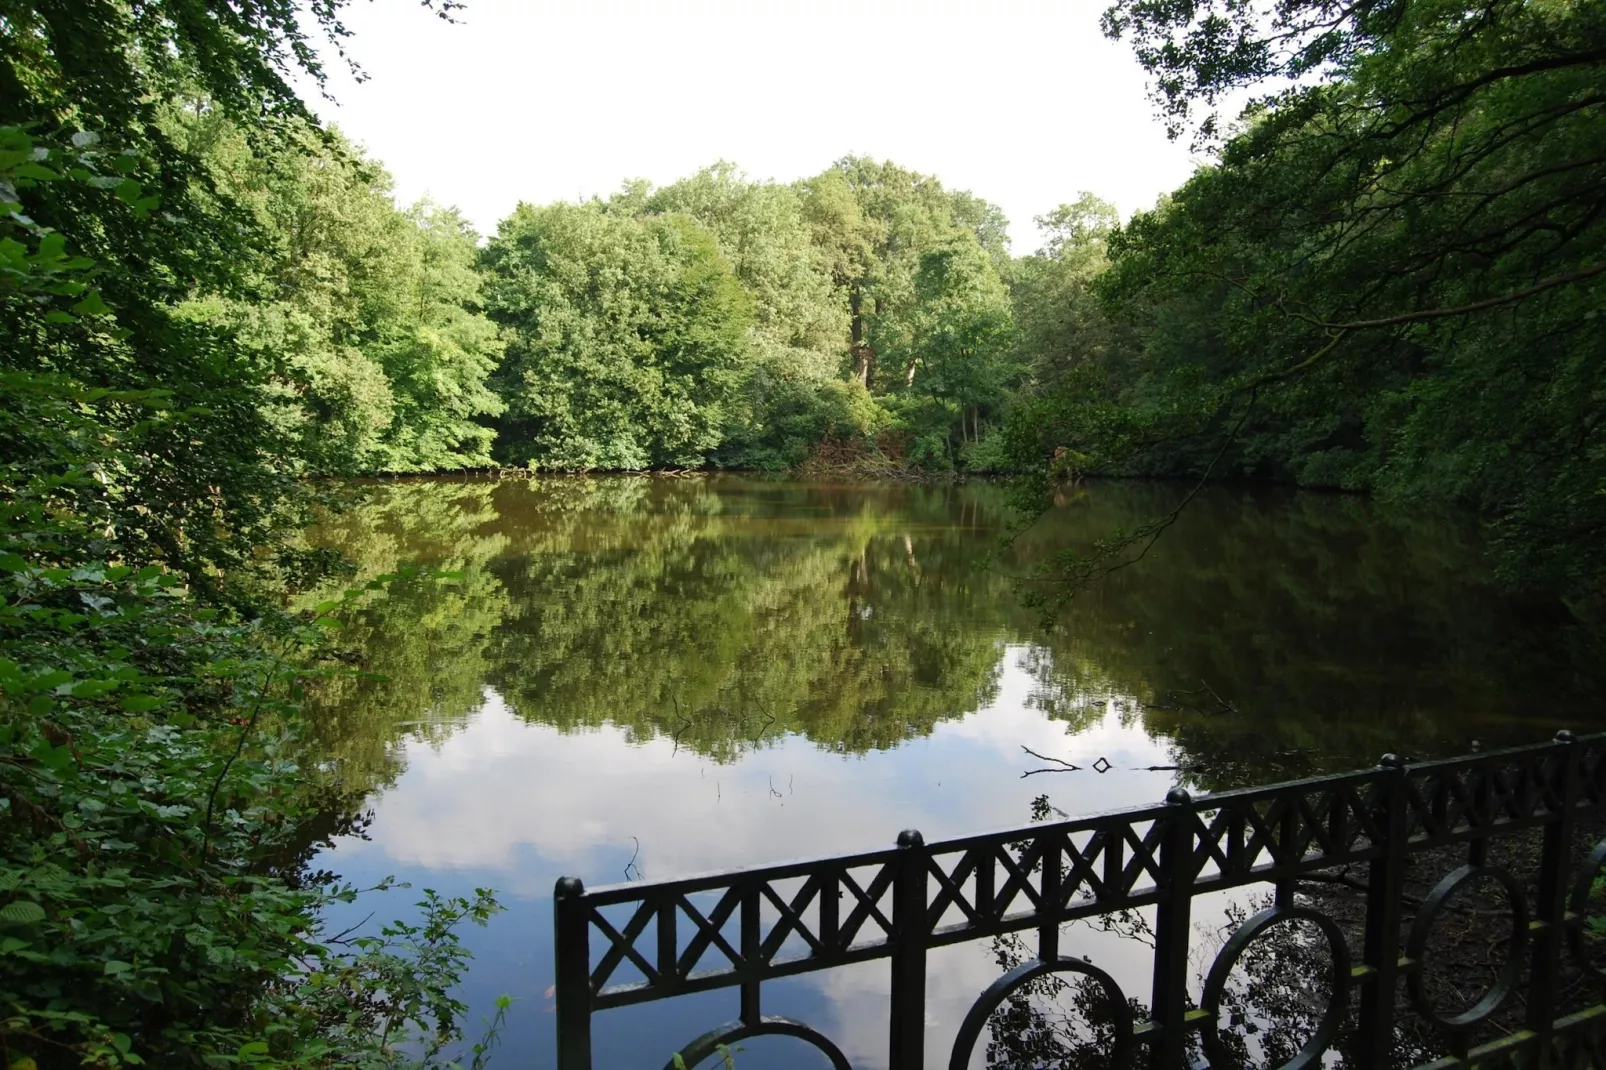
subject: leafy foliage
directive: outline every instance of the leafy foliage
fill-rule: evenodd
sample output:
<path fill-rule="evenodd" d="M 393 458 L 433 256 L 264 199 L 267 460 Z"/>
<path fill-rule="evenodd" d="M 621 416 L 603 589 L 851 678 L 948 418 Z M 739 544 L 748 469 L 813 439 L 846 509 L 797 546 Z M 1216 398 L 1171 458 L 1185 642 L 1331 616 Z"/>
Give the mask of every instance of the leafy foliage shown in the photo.
<path fill-rule="evenodd" d="M 891 427 L 908 437 L 910 458 L 921 467 L 954 468 L 965 445 L 980 440 L 983 416 L 999 414 L 1015 376 L 1007 358 L 1013 354 L 1013 316 L 999 274 L 1009 264 L 1001 212 L 969 193 L 946 191 L 936 179 L 868 158 L 846 157 L 821 174 L 800 184 L 816 245 L 822 250 L 840 300 L 848 306 L 850 372 L 853 378 L 885 402 Z"/>
<path fill-rule="evenodd" d="M 840 374 L 846 352 L 848 310 L 837 297 L 823 251 L 815 244 L 798 189 L 779 183 L 749 181 L 730 164 L 722 162 L 659 190 L 627 190 L 609 203 L 611 208 L 641 214 L 684 214 L 711 231 L 745 291 L 752 297 L 754 313 L 743 392 L 714 461 L 727 466 L 778 469 L 797 465 L 807 457 L 811 448 L 826 438 L 868 435 L 876 421 L 876 410 L 866 391 L 858 390 Z"/>
<path fill-rule="evenodd" d="M 197 587 L 158 561 L 139 562 L 161 541 L 125 537 L 119 518 L 151 508 L 138 499 L 152 436 L 171 435 L 191 414 L 170 411 L 165 393 L 86 387 L 64 376 L 10 370 L 0 433 L 10 447 L 0 474 L 6 505 L 0 524 L 0 752 L 0 918 L 0 1046 L 35 1065 L 396 1065 L 407 1062 L 396 1042 L 422 1036 L 427 1063 L 457 1038 L 461 1008 L 448 995 L 465 961 L 451 929 L 463 917 L 481 921 L 497 907 L 487 892 L 471 902 L 426 896 L 423 927 L 392 927 L 379 943 L 325 943 L 318 910 L 356 891 L 303 871 L 313 827 L 325 812 L 351 809 L 332 782 L 308 775 L 295 760 L 299 686 L 337 615 L 365 594 L 361 587 L 298 618 L 272 613 L 250 619 L 202 600 Z M 115 314 L 91 286 L 95 263 L 70 253 L 61 237 L 22 214 L 14 202 L 4 222 L 8 301 L 32 304 L 42 328 L 117 333 Z M 0 177 L 10 185 L 95 179 L 87 138 L 75 150 L 50 147 L 9 129 Z M 118 196 L 137 203 L 143 191 L 121 187 Z"/>
<path fill-rule="evenodd" d="M 1592 5 L 1423 1 L 1344 7 L 1290 0 L 1267 11 L 1237 3 L 1170 5 L 1121 0 L 1105 16 L 1109 31 L 1132 39 L 1166 113 L 1181 125 L 1228 92 L 1270 81 L 1284 87 L 1252 104 L 1209 168 L 1109 238 L 1110 269 L 1095 283 L 1114 332 L 1088 333 L 1082 357 L 1045 378 L 1022 417 L 1013 455 L 1039 474 L 1056 447 L 1084 455 L 1095 470 L 1185 476 L 1244 475 L 1473 505 L 1491 522 L 1507 575 L 1523 585 L 1561 590 L 1580 615 L 1599 614 L 1606 570 L 1606 444 L 1598 418 L 1606 357 L 1597 320 L 1606 265 L 1600 196 L 1606 166 L 1599 154 L 1606 25 Z M 1157 531 L 1124 532 L 1070 561 L 1073 583 L 1088 575 L 1088 562 L 1131 560 Z M 1207 116 L 1197 128 L 1210 140 L 1222 134 Z"/>
<path fill-rule="evenodd" d="M 497 386 L 509 403 L 500 450 L 510 459 L 536 467 L 586 470 L 700 465 L 721 441 L 746 371 L 746 335 L 752 308 L 712 235 L 687 217 L 633 217 L 605 211 L 600 205 L 556 205 L 541 210 L 523 205 L 502 225 L 486 251 L 489 308 L 509 332 L 508 357 L 497 374 Z"/>
<path fill-rule="evenodd" d="M 489 464 L 492 430 L 481 421 L 504 408 L 485 382 L 502 354 L 495 326 L 478 311 L 477 237 L 457 213 L 425 202 L 403 213 L 391 201 L 388 175 L 335 134 L 288 121 L 269 145 L 252 145 L 239 128 L 212 111 L 180 107 L 171 121 L 185 142 L 205 164 L 218 189 L 249 212 L 267 243 L 257 250 L 246 284 L 237 295 L 198 292 L 179 309 L 192 320 L 219 325 L 271 372 L 267 392 L 280 433 L 297 442 L 311 469 L 322 473 L 435 470 Z"/>
<path fill-rule="evenodd" d="M 184 307 L 196 294 L 241 295 L 255 235 L 249 216 L 211 182 L 204 161 L 165 131 L 161 108 L 182 82 L 208 84 L 255 136 L 273 125 L 257 108 L 296 110 L 277 64 L 304 47 L 293 8 L 281 4 L 205 16 L 156 3 L 5 6 L 0 127 L 0 323 L 9 341 L 0 365 L 0 489 L 0 812 L 0 1051 L 9 1065 L 335 1066 L 446 1065 L 463 1009 L 449 996 L 465 961 L 452 928 L 497 909 L 486 892 L 471 900 L 424 899 L 425 925 L 389 928 L 376 942 L 348 942 L 321 930 L 320 907 L 355 892 L 305 868 L 327 814 L 349 813 L 354 801 L 296 762 L 300 682 L 315 669 L 323 635 L 363 590 L 298 617 L 263 611 L 262 592 L 324 571 L 329 554 L 295 552 L 285 541 L 311 501 L 294 480 L 310 459 L 275 422 L 269 366 Z M 315 19 L 335 30 L 335 4 L 320 6 Z"/>
<path fill-rule="evenodd" d="M 0 843 L 0 895 L 4 895 L 0 1042 L 42 1065 L 412 1066 L 403 1044 L 421 1039 L 425 1065 L 441 1063 L 443 1050 L 458 1039 L 462 1008 L 448 995 L 466 963 L 452 928 L 464 918 L 481 922 L 498 908 L 487 892 L 470 901 L 425 895 L 422 926 L 388 926 L 379 937 L 344 941 L 324 931 L 318 915 L 328 902 L 352 900 L 358 890 L 302 869 L 311 845 L 306 832 L 328 810 L 350 810 L 336 784 L 312 776 L 297 761 L 296 649 L 318 639 L 339 605 L 311 618 L 303 634 L 228 620 L 194 604 L 177 578 L 155 566 L 32 568 L 12 553 L 0 561 L 7 599 L 0 620 L 8 656 L 0 665 L 0 747 L 6 755 L 0 802 L 8 817 Z"/>

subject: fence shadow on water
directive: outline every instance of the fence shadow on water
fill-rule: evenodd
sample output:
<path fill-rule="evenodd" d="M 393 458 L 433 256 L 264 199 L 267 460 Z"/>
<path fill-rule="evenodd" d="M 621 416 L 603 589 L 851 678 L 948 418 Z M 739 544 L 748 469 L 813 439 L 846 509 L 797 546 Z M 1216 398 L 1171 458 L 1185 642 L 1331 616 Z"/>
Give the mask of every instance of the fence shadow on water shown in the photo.
<path fill-rule="evenodd" d="M 1278 1023 L 1265 1023 L 1255 1052 L 1290 1067 L 1321 1066 L 1338 1056 L 1350 1067 L 1606 1067 L 1606 973 L 1592 960 L 1588 921 L 1593 886 L 1606 864 L 1606 843 L 1580 851 L 1578 840 L 1606 811 L 1606 734 L 1577 738 L 1565 732 L 1548 744 L 1413 765 L 1388 757 L 1371 770 L 1192 798 L 1178 788 L 1161 805 L 925 843 L 919 831 L 905 831 L 891 848 L 687 878 L 586 889 L 572 877 L 558 881 L 555 906 L 559 1070 L 590 1070 L 593 1016 L 613 1008 L 721 988 L 737 988 L 736 1018 L 684 1043 L 679 1055 L 689 1068 L 742 1039 L 779 1034 L 812 1044 L 839 1070 L 851 1065 L 836 1043 L 806 1023 L 762 1013 L 767 981 L 881 958 L 890 970 L 887 1066 L 916 1070 L 925 1066 L 927 952 L 953 944 L 993 939 L 1020 948 L 1035 933 L 1035 956 L 1000 957 L 1016 964 L 978 995 L 949 1052 L 932 1053 L 938 1063 L 965 1070 L 979 1044 L 988 1044 L 989 1065 L 1015 1065 L 998 1026 L 1046 984 L 1079 999 L 1096 1038 L 1074 1065 L 1176 1067 L 1240 1065 L 1246 1052 L 1234 1028 L 1245 1022 L 1234 971 L 1292 944 L 1301 950 L 1269 967 L 1284 992 L 1310 993 L 1313 969 L 1326 969 L 1325 998 L 1300 1038 L 1271 1043 Z M 1428 977 L 1434 933 L 1474 886 L 1493 888 L 1504 903 L 1491 946 L 1503 946 L 1489 982 L 1464 1006 L 1449 1006 Z M 1129 916 L 1137 909 L 1152 919 L 1152 987 L 1148 993 L 1128 993 L 1105 970 L 1060 948 L 1064 923 Z M 1188 991 L 1193 907 L 1201 895 L 1262 885 L 1266 908 L 1239 920 L 1206 971 L 1198 999 Z M 1295 885 L 1339 871 L 1356 890 L 1355 917 L 1336 917 Z M 1406 894 L 1406 871 L 1426 863 L 1444 870 L 1424 897 Z M 1582 974 L 1590 984 L 1587 1000 L 1563 1006 L 1562 978 Z"/>

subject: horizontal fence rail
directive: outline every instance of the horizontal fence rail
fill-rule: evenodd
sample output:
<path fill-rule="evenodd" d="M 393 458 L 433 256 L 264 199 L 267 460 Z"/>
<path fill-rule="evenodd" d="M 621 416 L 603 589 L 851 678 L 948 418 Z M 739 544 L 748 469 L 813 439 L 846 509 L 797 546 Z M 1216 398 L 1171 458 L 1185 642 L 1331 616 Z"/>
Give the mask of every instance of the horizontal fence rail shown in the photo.
<path fill-rule="evenodd" d="M 994 1008 L 1045 974 L 1088 976 L 1105 995 L 1113 1022 L 1106 1063 L 1178 1070 L 1200 1049 L 1211 1066 L 1231 1066 L 1222 1044 L 1221 1000 L 1228 974 L 1252 941 L 1280 922 L 1303 921 L 1321 933 L 1331 956 L 1332 983 L 1325 1015 L 1290 1067 L 1321 1066 L 1352 1006 L 1359 1016 L 1350 1058 L 1366 1068 L 1394 1066 L 1398 991 L 1442 1039 L 1443 1057 L 1425 1067 L 1606 1067 L 1606 1002 L 1556 1018 L 1557 985 L 1567 953 L 1588 976 L 1606 978 L 1586 957 L 1585 919 L 1594 881 L 1606 866 L 1606 842 L 1582 859 L 1572 851 L 1577 822 L 1606 810 L 1606 734 L 1579 738 L 1564 731 L 1547 744 L 1411 765 L 1388 755 L 1372 770 L 1192 798 L 1176 788 L 1161 805 L 972 835 L 929 844 L 911 829 L 891 848 L 672 880 L 587 889 L 574 877 L 558 880 L 555 903 L 558 1070 L 591 1070 L 592 1015 L 613 1008 L 721 988 L 739 988 L 739 1015 L 679 1049 L 688 1069 L 744 1038 L 784 1034 L 814 1045 L 840 1070 L 851 1066 L 836 1044 L 803 1022 L 762 1013 L 761 993 L 766 981 L 877 959 L 891 960 L 888 1065 L 895 1070 L 924 1068 L 926 958 L 934 947 L 1034 930 L 1038 956 L 1010 971 L 979 996 L 945 1061 L 952 1070 L 964 1070 Z M 1490 880 L 1505 889 L 1511 913 L 1506 965 L 1480 1002 L 1454 1014 L 1433 1006 L 1421 983 L 1423 953 L 1435 922 L 1459 887 Z M 1146 1018 L 1139 1020 L 1114 978 L 1079 956 L 1061 955 L 1061 925 L 1142 907 L 1153 907 L 1153 980 Z M 1190 906 L 1199 894 L 1253 885 L 1274 887 L 1273 905 L 1241 923 L 1208 970 L 1197 1006 L 1188 996 Z M 1333 919 L 1293 900 L 1298 878 L 1343 865 L 1364 872 L 1365 921 L 1357 954 Z M 1412 910 L 1403 892 L 1409 857 L 1458 844 L 1467 858 Z M 1539 840 L 1537 894 L 1485 858 L 1490 840 L 1529 831 Z M 1497 1040 L 1469 1047 L 1469 1035 L 1520 992 L 1526 1009 L 1521 1027 Z"/>

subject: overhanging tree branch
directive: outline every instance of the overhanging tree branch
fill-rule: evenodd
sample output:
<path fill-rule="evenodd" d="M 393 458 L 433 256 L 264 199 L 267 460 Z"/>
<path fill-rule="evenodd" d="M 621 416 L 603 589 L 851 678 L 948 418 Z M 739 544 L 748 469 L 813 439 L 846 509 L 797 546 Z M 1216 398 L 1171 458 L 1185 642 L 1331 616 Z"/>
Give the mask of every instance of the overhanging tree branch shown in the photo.
<path fill-rule="evenodd" d="M 1465 315 L 1514 303 L 1558 287 L 1585 280 L 1606 272 L 1606 262 L 1551 277 L 1526 288 L 1462 305 L 1421 310 L 1372 319 L 1341 322 L 1328 322 L 1298 311 L 1286 310 L 1288 314 L 1329 331 L 1346 332 L 1387 327 Z M 1314 357 L 1276 376 L 1281 378 L 1314 362 Z M 1331 343 L 1320 355 L 1331 349 Z"/>

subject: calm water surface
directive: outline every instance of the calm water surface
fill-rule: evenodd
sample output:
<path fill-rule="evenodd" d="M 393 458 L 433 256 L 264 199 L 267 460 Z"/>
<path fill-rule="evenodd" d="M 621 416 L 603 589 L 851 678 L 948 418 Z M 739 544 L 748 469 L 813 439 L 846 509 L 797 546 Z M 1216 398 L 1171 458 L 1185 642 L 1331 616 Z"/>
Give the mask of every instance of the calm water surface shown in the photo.
<path fill-rule="evenodd" d="M 1037 797 L 1069 815 L 1157 801 L 1176 783 L 1195 792 L 1365 765 L 1387 750 L 1423 757 L 1601 725 L 1601 683 L 1579 636 L 1555 606 L 1504 598 L 1481 565 L 1473 532 L 1453 517 L 1386 515 L 1359 498 L 1220 490 L 1202 497 L 1144 559 L 1076 599 L 1049 630 L 1021 600 L 1019 578 L 1046 555 L 1162 512 L 1180 493 L 1175 487 L 1097 485 L 1065 502 L 1004 551 L 998 540 L 1010 514 L 994 486 L 819 485 L 720 477 L 397 482 L 359 488 L 363 501 L 320 532 L 371 576 L 412 562 L 460 572 L 458 580 L 402 580 L 345 633 L 380 680 L 343 680 L 321 698 L 322 755 L 368 792 L 374 818 L 364 838 L 342 838 L 321 863 L 358 882 L 388 875 L 453 894 L 493 886 L 510 909 L 466 938 L 477 957 L 464 994 L 477 1021 L 503 992 L 516 1000 L 496 1066 L 552 1065 L 550 892 L 561 874 L 595 885 L 890 845 L 903 827 L 938 837 L 1029 821 Z M 885 1066 L 885 962 L 767 985 L 765 1010 L 810 1020 L 863 1068 Z M 597 1020 L 598 1068 L 662 1066 L 671 1050 L 736 1012 L 734 990 L 603 1014 Z M 964 1011 L 999 971 L 992 947 L 972 945 L 932 956 L 927 1048 L 940 1066 Z M 1147 949 L 1087 930 L 1063 939 L 1113 972 L 1131 994 L 1147 992 Z M 822 1066 L 799 1049 L 765 1041 L 737 1057 L 741 1068 Z M 1205 965 L 1232 903 L 1199 909 L 1195 953 Z M 361 908 L 403 913 L 406 892 Z"/>

